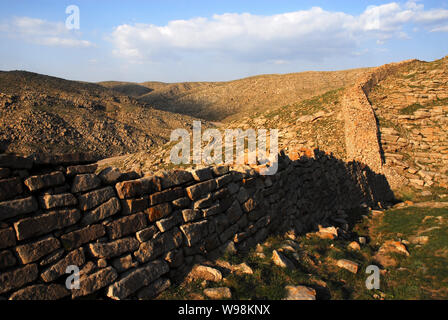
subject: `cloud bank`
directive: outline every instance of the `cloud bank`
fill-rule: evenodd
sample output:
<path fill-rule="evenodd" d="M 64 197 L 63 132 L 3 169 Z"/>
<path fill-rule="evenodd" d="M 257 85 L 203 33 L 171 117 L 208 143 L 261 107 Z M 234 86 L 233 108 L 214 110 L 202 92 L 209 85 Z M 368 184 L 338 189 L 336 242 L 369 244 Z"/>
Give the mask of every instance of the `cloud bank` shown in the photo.
<path fill-rule="evenodd" d="M 316 60 L 335 57 L 339 55 L 358 55 L 365 49 L 360 45 L 366 41 L 378 45 L 384 44 L 387 40 L 395 38 L 405 39 L 410 37 L 407 30 L 420 27 L 428 32 L 448 32 L 448 10 L 442 9 L 425 10 L 425 6 L 414 1 L 403 3 L 394 2 L 387 4 L 369 7 L 361 14 L 356 16 L 341 12 L 331 12 L 318 7 L 305 10 L 268 16 L 255 15 L 247 13 L 214 15 L 210 18 L 201 17 L 188 20 L 179 20 L 171 21 L 164 26 L 149 24 L 125 24 L 117 26 L 109 36 L 117 56 L 136 62 L 154 62 L 188 56 L 199 57 L 214 57 L 244 61 L 252 61 L 256 62 L 271 61 L 285 63 L 290 60 L 305 59 Z"/>
<path fill-rule="evenodd" d="M 40 19 L 27 17 L 14 17 L 9 21 L 1 25 L 0 26 L 0 31 L 10 37 L 20 39 L 30 43 L 47 46 L 56 47 L 67 47 L 71 48 L 80 47 L 90 47 L 94 45 L 86 40 L 79 39 L 79 33 L 68 30 L 63 22 L 52 22 Z"/>

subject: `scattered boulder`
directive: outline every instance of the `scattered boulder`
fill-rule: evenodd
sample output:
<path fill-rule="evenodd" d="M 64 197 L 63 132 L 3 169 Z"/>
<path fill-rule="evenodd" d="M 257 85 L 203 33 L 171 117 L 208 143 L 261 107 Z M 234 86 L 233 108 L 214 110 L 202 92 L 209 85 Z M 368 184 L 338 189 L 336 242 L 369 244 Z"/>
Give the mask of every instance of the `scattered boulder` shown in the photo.
<path fill-rule="evenodd" d="M 415 236 L 417 237 L 412 237 L 410 238 L 410 242 L 413 244 L 422 245 L 427 244 L 429 240 L 429 237 L 427 236 Z"/>
<path fill-rule="evenodd" d="M 192 270 L 189 275 L 190 278 L 195 280 L 200 279 L 214 282 L 218 282 L 222 280 L 222 275 L 220 271 L 214 268 L 206 266 L 200 265 L 196 265 Z"/>
<path fill-rule="evenodd" d="M 389 240 L 384 243 L 379 250 L 378 253 L 382 254 L 395 253 L 403 254 L 407 256 L 409 256 L 410 255 L 406 247 L 402 242 L 398 241 Z"/>
<path fill-rule="evenodd" d="M 353 250 L 357 251 L 361 250 L 359 243 L 355 241 L 351 242 L 348 246 L 348 248 Z"/>
<path fill-rule="evenodd" d="M 302 286 L 298 285 L 300 286 L 286 286 L 285 288 L 287 292 L 287 296 L 282 300 L 316 300 L 316 292 L 314 289 L 304 286 Z"/>
<path fill-rule="evenodd" d="M 398 241 L 389 240 L 384 243 L 380 248 L 377 253 L 374 257 L 376 261 L 382 265 L 384 267 L 393 267 L 397 265 L 397 261 L 392 256 L 391 258 L 391 253 L 396 253 L 401 254 L 409 257 L 409 253 L 406 248 L 404 244 Z"/>
<path fill-rule="evenodd" d="M 351 272 L 352 273 L 356 274 L 358 270 L 359 266 L 358 264 L 352 261 L 345 259 L 341 259 L 337 261 L 337 266 L 341 268 L 345 269 Z"/>
<path fill-rule="evenodd" d="M 276 250 L 274 250 L 272 256 L 272 260 L 274 263 L 276 265 L 283 268 L 293 269 L 295 268 L 293 262 L 292 262 L 285 256 L 281 253 Z"/>
<path fill-rule="evenodd" d="M 232 296 L 231 293 L 230 289 L 226 287 L 221 287 L 217 288 L 208 288 L 203 291 L 203 292 L 208 298 L 217 300 L 226 299 L 231 299 Z"/>
<path fill-rule="evenodd" d="M 333 227 L 330 227 L 324 228 L 321 226 L 319 226 L 319 231 L 314 233 L 308 234 L 307 237 L 308 235 L 312 236 L 316 236 L 320 238 L 321 239 L 328 239 L 332 240 L 336 239 L 338 235 L 338 231 L 337 228 Z"/>

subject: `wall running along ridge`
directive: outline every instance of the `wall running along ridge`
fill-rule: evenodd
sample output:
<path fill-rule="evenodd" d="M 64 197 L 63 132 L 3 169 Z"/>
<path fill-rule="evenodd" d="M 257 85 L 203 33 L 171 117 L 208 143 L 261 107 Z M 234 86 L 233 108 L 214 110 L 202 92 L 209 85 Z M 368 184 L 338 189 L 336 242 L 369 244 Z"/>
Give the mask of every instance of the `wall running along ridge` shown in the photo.
<path fill-rule="evenodd" d="M 367 165 L 374 171 L 379 174 L 384 173 L 383 163 L 381 155 L 377 122 L 373 109 L 368 99 L 368 95 L 373 88 L 382 80 L 383 80 L 389 75 L 397 71 L 397 69 L 416 60 L 409 60 L 396 63 L 392 63 L 375 68 L 362 76 L 357 81 L 355 85 L 345 90 L 342 103 L 345 125 L 345 141 L 347 152 L 347 159 L 358 161 Z M 386 170 L 386 174 L 391 171 Z M 392 177 L 391 181 L 395 180 Z"/>
<path fill-rule="evenodd" d="M 384 178 L 379 177 L 367 167 L 356 162 L 345 163 L 318 150 L 305 154 L 291 153 L 287 156 L 281 152 L 279 158 L 279 170 L 275 176 L 260 176 L 258 167 L 236 167 L 218 166 L 192 171 L 180 171 L 160 172 L 153 176 L 140 177 L 135 173 L 122 173 L 115 169 L 109 168 L 97 173 L 97 165 L 91 156 L 71 155 L 24 158 L 11 155 L 0 155 L 0 299 L 75 299 L 80 297 L 122 299 L 151 299 L 174 283 L 181 281 L 195 263 L 221 255 L 227 251 L 245 252 L 273 233 L 291 231 L 301 233 L 328 223 L 350 209 L 366 205 L 373 206 L 391 196 Z M 80 289 L 67 290 L 65 284 L 67 278 L 66 267 L 73 264 L 80 268 Z"/>

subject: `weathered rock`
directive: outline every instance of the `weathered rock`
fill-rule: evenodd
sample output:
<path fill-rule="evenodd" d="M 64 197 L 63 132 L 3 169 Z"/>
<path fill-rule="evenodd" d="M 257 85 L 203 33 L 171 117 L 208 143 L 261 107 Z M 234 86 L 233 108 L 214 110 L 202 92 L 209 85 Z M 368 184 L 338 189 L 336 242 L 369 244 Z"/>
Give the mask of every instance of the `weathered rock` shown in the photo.
<path fill-rule="evenodd" d="M 64 249 L 59 249 L 55 251 L 42 259 L 39 263 L 40 266 L 46 266 L 53 263 L 57 262 L 64 254 Z"/>
<path fill-rule="evenodd" d="M 150 205 L 152 206 L 165 202 L 169 202 L 182 197 L 184 196 L 184 189 L 180 187 L 172 189 L 166 190 L 160 192 L 154 193 L 149 196 L 150 201 Z"/>
<path fill-rule="evenodd" d="M 164 260 L 167 261 L 169 264 L 170 268 L 176 268 L 181 266 L 184 261 L 184 256 L 182 250 L 173 250 L 164 255 Z"/>
<path fill-rule="evenodd" d="M 18 291 L 12 294 L 9 300 L 58 300 L 70 295 L 70 293 L 64 286 L 57 284 L 51 284 L 47 285 L 41 284 L 29 286 Z"/>
<path fill-rule="evenodd" d="M 237 250 L 234 242 L 233 241 L 229 241 L 223 245 L 221 251 L 226 254 L 232 254 L 232 255 L 237 253 Z"/>
<path fill-rule="evenodd" d="M 249 195 L 247 191 L 244 187 L 241 187 L 238 193 L 237 194 L 237 199 L 240 204 L 241 204 L 245 202 L 249 199 Z"/>
<path fill-rule="evenodd" d="M 60 248 L 60 244 L 59 240 L 51 236 L 45 238 L 28 244 L 22 245 L 16 247 L 16 251 L 19 257 L 23 264 L 27 264 L 36 261 L 45 256 Z"/>
<path fill-rule="evenodd" d="M 65 257 L 48 268 L 44 271 L 41 275 L 42 280 L 46 282 L 51 282 L 66 274 L 66 270 L 68 266 L 73 265 L 80 267 L 85 263 L 85 257 L 84 250 L 85 249 L 81 248 L 68 253 Z"/>
<path fill-rule="evenodd" d="M 222 280 L 222 273 L 218 270 L 214 268 L 208 266 L 200 265 L 196 265 L 189 274 L 189 277 L 193 280 L 205 280 L 214 282 L 218 282 Z"/>
<path fill-rule="evenodd" d="M 204 289 L 204 293 L 208 298 L 218 300 L 227 299 L 231 299 L 232 297 L 230 289 L 226 287 L 220 287 L 218 288 L 210 288 Z"/>
<path fill-rule="evenodd" d="M 155 181 L 155 177 L 145 177 L 140 179 L 128 181 L 118 182 L 115 187 L 119 198 L 122 199 L 139 197 L 145 194 L 148 194 L 160 191 L 157 185 L 157 181 Z"/>
<path fill-rule="evenodd" d="M 66 173 L 68 176 L 72 176 L 80 174 L 83 174 L 94 173 L 98 167 L 98 164 L 94 163 L 96 164 L 81 165 L 71 166 L 67 167 Z"/>
<path fill-rule="evenodd" d="M 112 264 L 112 265 L 118 272 L 122 272 L 134 267 L 135 267 L 139 264 L 135 261 L 134 261 L 131 254 L 129 254 L 122 257 L 117 258 L 113 259 Z"/>
<path fill-rule="evenodd" d="M 23 191 L 22 182 L 20 178 L 15 177 L 15 178 L 6 179 L 0 180 L 0 201 L 7 200 L 12 198 L 22 193 Z"/>
<path fill-rule="evenodd" d="M 286 286 L 285 288 L 287 292 L 287 296 L 282 300 L 316 300 L 316 291 L 313 289 L 308 287 L 302 286 Z"/>
<path fill-rule="evenodd" d="M 106 268 L 102 269 L 97 272 L 85 277 L 80 277 L 80 289 L 76 289 L 72 290 L 72 298 L 76 298 L 84 296 L 91 294 L 108 285 L 115 281 L 118 276 L 116 271 L 111 266 Z"/>
<path fill-rule="evenodd" d="M 415 237 L 411 237 L 410 240 L 412 244 L 423 245 L 427 244 L 429 240 L 429 237 L 427 236 L 417 236 Z"/>
<path fill-rule="evenodd" d="M 209 168 L 206 168 L 194 170 L 191 172 L 194 179 L 195 180 L 200 182 L 212 179 L 213 178 L 212 173 L 212 168 L 208 167 Z"/>
<path fill-rule="evenodd" d="M 67 250 L 71 250 L 79 247 L 85 244 L 95 240 L 105 235 L 105 229 L 103 225 L 96 224 L 98 225 L 92 225 L 79 230 L 68 233 L 61 236 L 62 246 Z"/>
<path fill-rule="evenodd" d="M 232 267 L 232 271 L 238 274 L 253 274 L 253 270 L 250 266 L 245 263 L 241 263 L 241 264 L 233 266 Z"/>
<path fill-rule="evenodd" d="M 99 173 L 99 177 L 103 183 L 109 185 L 114 184 L 118 182 L 122 176 L 122 175 L 121 171 L 117 168 L 110 167 L 104 169 Z"/>
<path fill-rule="evenodd" d="M 83 214 L 81 222 L 84 225 L 88 225 L 93 223 L 98 222 L 107 218 L 114 215 L 119 212 L 121 207 L 118 199 L 114 197 L 110 199 L 96 208 Z"/>
<path fill-rule="evenodd" d="M 207 180 L 209 181 L 202 182 L 198 184 L 191 186 L 187 188 L 186 189 L 187 194 L 192 201 L 196 200 L 215 190 L 217 186 L 215 180 Z"/>
<path fill-rule="evenodd" d="M 218 214 L 222 212 L 222 208 L 220 203 L 219 203 L 209 207 L 211 208 L 202 209 L 202 211 L 204 218 L 207 218 Z"/>
<path fill-rule="evenodd" d="M 30 282 L 34 281 L 38 276 L 38 268 L 36 264 L 31 264 L 8 272 L 4 272 L 0 273 L 0 294 L 19 288 Z"/>
<path fill-rule="evenodd" d="M 390 255 L 393 253 L 409 256 L 409 253 L 406 248 L 404 244 L 398 241 L 389 240 L 384 243 L 380 248 L 374 257 L 376 261 L 384 267 L 392 267 L 397 265 L 397 262 L 395 258 Z"/>
<path fill-rule="evenodd" d="M 108 264 L 106 259 L 98 259 L 97 264 L 98 268 L 103 269 L 101 268 L 105 268 L 109 265 Z"/>
<path fill-rule="evenodd" d="M 80 218 L 80 212 L 76 209 L 68 209 L 66 210 L 62 210 L 50 212 L 50 213 L 28 218 L 23 219 L 15 223 L 14 226 L 18 240 L 22 240 L 37 236 L 43 235 L 55 230 L 58 230 L 71 225 L 75 224 Z"/>
<path fill-rule="evenodd" d="M 249 198 L 246 202 L 243 203 L 242 207 L 245 212 L 250 212 L 256 209 L 256 202 L 253 198 Z"/>
<path fill-rule="evenodd" d="M 187 197 L 183 197 L 172 201 L 173 206 L 174 206 L 179 209 L 181 209 L 188 208 L 191 202 L 189 198 Z"/>
<path fill-rule="evenodd" d="M 232 204 L 231 206 L 226 212 L 227 215 L 231 224 L 235 223 L 240 218 L 243 213 L 239 204 L 238 201 L 235 200 Z"/>
<path fill-rule="evenodd" d="M 238 227 L 239 228 L 237 224 L 234 224 L 222 232 L 221 233 L 219 236 L 220 239 L 222 243 L 224 243 L 234 236 L 238 231 Z"/>
<path fill-rule="evenodd" d="M 125 253 L 130 252 L 135 250 L 139 247 L 139 243 L 136 239 L 132 237 L 116 240 L 112 242 L 106 243 L 99 243 L 89 244 L 89 248 L 92 255 L 98 258 L 103 258 L 107 259 L 119 256 Z"/>
<path fill-rule="evenodd" d="M 352 273 L 356 274 L 358 270 L 359 266 L 358 264 L 352 261 L 345 259 L 341 259 L 337 261 L 337 266 L 341 268 L 345 269 Z"/>
<path fill-rule="evenodd" d="M 0 154 L 0 167 L 10 168 L 15 169 L 31 169 L 33 165 L 33 163 L 32 159 L 8 154 Z"/>
<path fill-rule="evenodd" d="M 0 249 L 1 249 L 13 246 L 16 244 L 16 240 L 15 233 L 13 229 L 14 228 L 7 228 L 3 229 L 0 229 Z"/>
<path fill-rule="evenodd" d="M 398 241 L 389 240 L 384 243 L 380 248 L 378 252 L 381 254 L 396 253 L 403 254 L 407 256 L 409 256 L 410 255 L 405 245 L 402 243 Z"/>
<path fill-rule="evenodd" d="M 41 197 L 40 200 L 41 206 L 45 209 L 53 209 L 58 207 L 62 207 L 75 206 L 77 203 L 77 199 L 70 193 L 63 193 L 65 194 L 61 194 L 53 195 L 47 194 Z"/>
<path fill-rule="evenodd" d="M 12 200 L 3 202 L 0 202 L 0 221 L 4 220 L 18 216 L 34 212 L 38 210 L 38 204 L 35 198 L 31 196 L 23 199 Z"/>
<path fill-rule="evenodd" d="M 358 243 L 355 241 L 351 242 L 348 246 L 348 248 L 353 250 L 357 251 L 361 250 L 359 243 Z"/>
<path fill-rule="evenodd" d="M 141 242 L 145 242 L 149 240 L 158 232 L 158 228 L 155 226 L 153 225 L 149 227 L 139 231 L 136 234 L 137 239 Z"/>
<path fill-rule="evenodd" d="M 58 171 L 48 174 L 40 175 L 36 176 L 32 176 L 28 178 L 24 181 L 24 184 L 28 187 L 31 192 L 60 185 L 64 184 L 65 182 L 65 178 L 62 172 Z"/>
<path fill-rule="evenodd" d="M 176 226 L 177 226 L 182 223 L 183 220 L 180 212 L 176 210 L 170 217 L 157 221 L 156 224 L 159 229 L 161 232 L 165 232 Z"/>
<path fill-rule="evenodd" d="M 143 229 L 147 226 L 147 221 L 145 213 L 138 213 L 133 215 L 124 217 L 113 221 L 107 224 L 106 225 L 106 229 L 110 239 L 117 239 L 131 234 Z"/>
<path fill-rule="evenodd" d="M 324 239 L 336 239 L 338 235 L 338 232 L 336 228 L 334 227 L 330 227 L 324 228 L 320 226 L 319 227 L 319 231 L 315 233 L 319 238 Z"/>
<path fill-rule="evenodd" d="M 138 299 L 143 300 L 147 300 L 152 299 L 156 297 L 171 286 L 171 280 L 162 278 L 155 281 L 154 282 L 138 291 L 137 294 Z"/>
<path fill-rule="evenodd" d="M 159 234 L 152 239 L 146 242 L 141 243 L 139 249 L 133 254 L 141 264 L 157 258 L 163 254 L 174 249 L 178 248 L 182 243 L 182 234 L 177 227 L 167 232 Z"/>
<path fill-rule="evenodd" d="M 294 269 L 295 267 L 292 261 L 290 260 L 281 253 L 273 249 L 272 260 L 277 266 L 284 268 Z"/>
<path fill-rule="evenodd" d="M 209 222 L 207 221 L 201 221 L 199 222 L 191 223 L 183 225 L 180 228 L 185 235 L 187 240 L 188 246 L 190 247 L 204 238 L 208 235 L 208 226 Z"/>
<path fill-rule="evenodd" d="M 205 208 L 211 206 L 214 202 L 214 201 L 211 194 L 208 194 L 207 196 L 198 200 L 194 202 L 193 207 L 195 209 L 200 209 Z"/>
<path fill-rule="evenodd" d="M 179 170 L 172 170 L 174 171 L 167 172 L 163 172 L 160 177 L 162 182 L 162 186 L 164 190 L 165 189 L 176 186 L 180 185 L 193 181 L 193 177 L 191 173 L 187 171 Z"/>
<path fill-rule="evenodd" d="M 172 207 L 171 207 L 170 203 L 163 203 L 149 208 L 147 211 L 150 222 L 154 222 L 158 220 L 168 216 L 172 211 Z"/>
<path fill-rule="evenodd" d="M 229 173 L 229 166 L 225 165 L 220 165 L 222 166 L 216 166 L 212 167 L 213 172 L 215 176 L 221 176 Z"/>
<path fill-rule="evenodd" d="M 72 193 L 76 193 L 85 192 L 95 189 L 101 185 L 101 181 L 99 177 L 97 175 L 93 174 L 79 174 L 74 177 L 71 190 Z"/>
<path fill-rule="evenodd" d="M 109 286 L 107 294 L 108 297 L 117 300 L 125 299 L 126 298 L 140 289 L 148 285 L 169 271 L 168 263 L 160 260 L 156 260 L 138 268 L 134 270 L 123 276 L 120 280 Z"/>
<path fill-rule="evenodd" d="M 190 222 L 198 220 L 202 218 L 203 216 L 202 212 L 200 210 L 186 209 L 184 210 L 182 210 L 182 215 L 185 222 Z"/>
<path fill-rule="evenodd" d="M 131 214 L 145 211 L 149 206 L 149 202 L 147 197 L 142 197 L 144 198 L 132 199 L 127 199 L 121 200 L 122 210 L 123 214 Z"/>
<path fill-rule="evenodd" d="M 106 187 L 106 188 L 95 190 L 78 196 L 79 206 L 81 210 L 86 211 L 96 207 L 104 203 L 115 196 L 114 190 L 110 187 Z"/>
<path fill-rule="evenodd" d="M 5 250 L 4 251 L 0 251 L 0 270 L 8 268 L 15 265 L 17 261 L 17 260 L 10 250 Z"/>

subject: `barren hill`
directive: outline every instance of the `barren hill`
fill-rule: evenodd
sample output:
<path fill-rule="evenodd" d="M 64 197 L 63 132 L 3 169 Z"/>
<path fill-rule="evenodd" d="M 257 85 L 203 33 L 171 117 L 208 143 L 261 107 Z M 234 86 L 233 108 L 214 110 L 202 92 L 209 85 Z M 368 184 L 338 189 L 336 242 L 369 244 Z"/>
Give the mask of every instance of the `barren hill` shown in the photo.
<path fill-rule="evenodd" d="M 37 152 L 59 153 L 77 151 L 92 151 L 103 157 L 148 150 L 154 145 L 162 144 L 168 141 L 172 129 L 191 126 L 193 118 L 155 109 L 130 97 L 96 84 L 73 81 L 22 71 L 0 72 L 0 147 L 2 151 L 26 154 Z"/>
<path fill-rule="evenodd" d="M 448 57 L 432 62 L 413 60 L 381 66 L 364 72 L 351 84 L 320 94 L 317 88 L 315 96 L 305 99 L 298 99 L 294 102 L 280 107 L 251 113 L 250 117 L 238 112 L 238 118 L 226 121 L 220 129 L 233 128 L 249 129 L 274 128 L 279 129 L 279 148 L 291 153 L 307 153 L 316 148 L 332 154 L 343 161 L 357 160 L 369 166 L 378 173 L 385 174 L 396 194 L 430 200 L 445 196 L 448 185 L 448 126 Z M 153 155 L 135 154 L 127 158 L 129 164 L 136 165 L 143 162 L 142 171 L 156 170 L 161 167 L 169 167 L 168 160 L 170 145 L 159 147 Z M 209 84 L 213 91 L 217 88 Z"/>
<path fill-rule="evenodd" d="M 362 74 L 369 69 L 354 69 L 345 71 L 325 72 L 306 72 L 281 75 L 263 75 L 227 82 L 193 82 L 166 84 L 158 82 L 147 82 L 139 84 L 131 83 L 116 83 L 108 82 L 100 84 L 137 98 L 141 101 L 152 105 L 156 108 L 194 116 L 213 121 L 236 119 L 243 115 L 250 115 L 254 112 L 262 112 L 307 99 L 320 94 L 352 84 Z M 135 95 L 139 91 L 143 92 L 146 87 L 150 92 L 140 95 Z"/>

